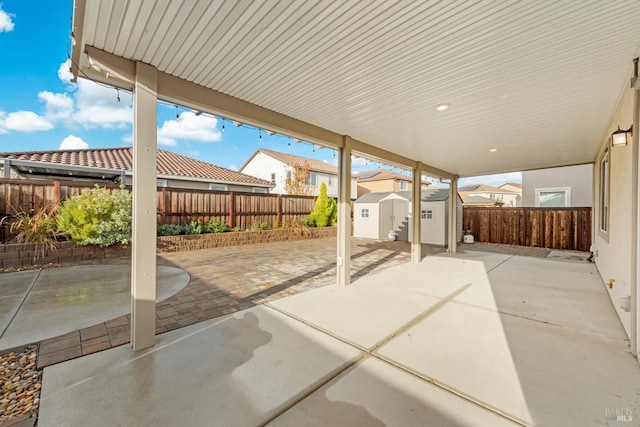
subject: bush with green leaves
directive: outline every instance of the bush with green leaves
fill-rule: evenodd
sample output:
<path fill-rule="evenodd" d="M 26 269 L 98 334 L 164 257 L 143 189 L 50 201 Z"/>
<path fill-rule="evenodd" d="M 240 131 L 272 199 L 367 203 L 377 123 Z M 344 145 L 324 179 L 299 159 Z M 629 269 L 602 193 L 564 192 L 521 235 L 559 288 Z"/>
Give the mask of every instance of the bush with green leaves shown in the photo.
<path fill-rule="evenodd" d="M 132 196 L 130 192 L 124 190 L 124 186 L 112 192 L 105 188 L 100 188 L 97 184 L 95 188 L 83 190 L 81 194 L 68 198 L 60 207 L 56 221 L 59 230 L 68 235 L 72 240 L 81 245 L 98 245 L 102 247 L 118 244 L 127 244 L 131 242 L 132 226 Z"/>
<path fill-rule="evenodd" d="M 183 230 L 185 235 L 189 235 L 202 234 L 203 232 L 203 225 L 201 221 L 193 221 L 192 219 L 192 221 L 184 225 L 183 226 Z"/>
<path fill-rule="evenodd" d="M 320 193 L 316 200 L 313 210 L 307 218 L 307 225 L 315 227 L 323 227 L 335 225 L 337 221 L 337 205 L 335 200 L 327 196 L 327 188 L 325 183 L 322 183 L 320 187 Z"/>
<path fill-rule="evenodd" d="M 204 225 L 204 232 L 209 233 L 222 233 L 230 231 L 230 229 L 227 224 L 221 221 L 212 221 Z"/>
<path fill-rule="evenodd" d="M 266 222 L 259 223 L 255 222 L 251 224 L 251 226 L 247 231 L 269 230 L 269 224 Z"/>
<path fill-rule="evenodd" d="M 173 236 L 182 234 L 184 231 L 182 226 L 178 224 L 163 224 L 158 226 L 158 235 L 161 236 Z"/>

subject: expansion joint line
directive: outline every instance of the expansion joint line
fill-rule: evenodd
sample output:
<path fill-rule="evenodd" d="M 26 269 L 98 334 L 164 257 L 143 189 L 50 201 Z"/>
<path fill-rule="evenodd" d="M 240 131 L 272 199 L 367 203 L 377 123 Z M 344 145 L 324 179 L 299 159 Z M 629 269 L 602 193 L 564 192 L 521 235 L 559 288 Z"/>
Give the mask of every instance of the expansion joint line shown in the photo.
<path fill-rule="evenodd" d="M 27 299 L 38 280 L 43 269 L 39 269 L 38 272 L 21 301 L 19 305 L 7 323 L 5 327 L 0 335 L 1 340 L 5 334 L 18 314 L 26 300 Z"/>

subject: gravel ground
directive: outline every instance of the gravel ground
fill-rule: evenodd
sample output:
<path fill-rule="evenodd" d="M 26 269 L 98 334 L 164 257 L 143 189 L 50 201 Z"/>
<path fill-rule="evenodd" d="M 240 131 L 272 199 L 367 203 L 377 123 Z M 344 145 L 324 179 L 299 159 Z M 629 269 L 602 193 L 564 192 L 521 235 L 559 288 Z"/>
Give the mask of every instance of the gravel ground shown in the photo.
<path fill-rule="evenodd" d="M 25 348 L 21 351 L 10 352 L 0 356 L 0 384 L 2 384 L 2 394 L 0 398 L 0 424 L 15 418 L 37 413 L 39 407 L 42 371 L 36 370 L 37 346 L 33 345 Z"/>

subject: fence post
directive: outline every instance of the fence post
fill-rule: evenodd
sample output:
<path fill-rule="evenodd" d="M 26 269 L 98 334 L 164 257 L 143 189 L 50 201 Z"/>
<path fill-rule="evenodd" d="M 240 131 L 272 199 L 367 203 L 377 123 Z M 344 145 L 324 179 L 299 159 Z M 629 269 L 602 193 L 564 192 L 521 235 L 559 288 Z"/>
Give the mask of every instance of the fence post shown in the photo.
<path fill-rule="evenodd" d="M 282 225 L 282 198 L 280 194 L 278 194 L 277 197 L 276 216 L 276 220 L 281 227 Z"/>
<path fill-rule="evenodd" d="M 228 224 L 229 228 L 234 228 L 235 226 L 235 214 L 234 209 L 235 205 L 234 200 L 235 202 L 235 197 L 233 192 L 229 192 L 228 209 Z"/>
<path fill-rule="evenodd" d="M 58 207 L 61 203 L 61 200 L 60 183 L 58 180 L 55 180 L 54 183 L 54 202 Z"/>
<path fill-rule="evenodd" d="M 161 190 L 160 197 L 161 197 L 160 202 L 160 211 L 161 219 L 160 223 L 165 225 L 166 221 L 166 187 L 161 187 L 160 192 Z"/>

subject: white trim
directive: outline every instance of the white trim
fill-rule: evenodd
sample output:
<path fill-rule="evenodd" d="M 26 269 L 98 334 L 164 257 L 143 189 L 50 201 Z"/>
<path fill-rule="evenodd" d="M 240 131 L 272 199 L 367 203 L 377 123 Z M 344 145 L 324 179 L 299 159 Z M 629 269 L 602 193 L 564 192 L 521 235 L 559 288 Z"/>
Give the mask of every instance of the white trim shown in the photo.
<path fill-rule="evenodd" d="M 535 188 L 535 206 L 540 208 L 540 193 L 563 192 L 565 193 L 565 207 L 571 207 L 571 187 L 548 187 L 544 188 Z"/>

